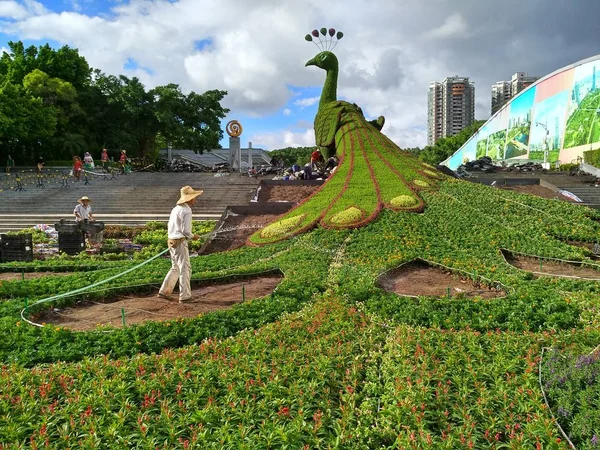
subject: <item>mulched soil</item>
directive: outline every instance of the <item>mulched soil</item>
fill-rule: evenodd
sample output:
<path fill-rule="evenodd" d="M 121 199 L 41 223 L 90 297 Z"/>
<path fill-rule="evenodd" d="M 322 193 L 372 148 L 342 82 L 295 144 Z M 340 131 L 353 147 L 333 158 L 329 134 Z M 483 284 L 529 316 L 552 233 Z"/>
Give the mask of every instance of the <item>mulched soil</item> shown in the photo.
<path fill-rule="evenodd" d="M 505 297 L 506 293 L 501 290 L 495 290 L 484 285 L 474 286 L 472 279 L 464 279 L 456 275 L 438 268 L 433 267 L 421 262 L 411 262 L 384 274 L 378 280 L 378 286 L 387 291 L 401 295 L 447 297 L 449 287 L 451 297 L 457 296 L 489 298 Z"/>
<path fill-rule="evenodd" d="M 315 192 L 320 186 L 318 185 L 309 186 L 293 185 L 288 186 L 282 185 L 265 185 L 261 187 L 258 198 L 259 202 L 278 202 L 283 201 L 300 203 L 300 202 Z"/>
<path fill-rule="evenodd" d="M 112 301 L 98 302 L 83 301 L 74 306 L 59 311 L 53 310 L 47 312 L 35 320 L 39 323 L 44 323 L 67 328 L 78 331 L 85 331 L 94 329 L 101 325 L 110 325 L 116 328 L 122 328 L 121 308 L 125 309 L 125 319 L 127 325 L 140 323 L 148 320 L 155 321 L 161 321 L 193 317 L 210 312 L 225 309 L 242 302 L 242 287 L 244 287 L 246 301 L 270 295 L 281 281 L 282 277 L 275 275 L 235 281 L 224 284 L 215 284 L 196 287 L 192 289 L 192 299 L 184 304 L 160 298 L 153 294 L 119 296 Z"/>
<path fill-rule="evenodd" d="M 250 235 L 280 217 L 280 215 L 252 215 L 244 216 L 241 215 L 237 216 L 228 216 L 219 230 L 231 230 L 218 232 L 202 252 L 202 255 L 232 250 L 242 247 Z"/>
<path fill-rule="evenodd" d="M 552 276 L 579 277 L 589 279 L 600 279 L 600 270 L 596 270 L 588 267 L 583 267 L 579 264 L 573 263 L 568 263 L 518 255 L 507 252 L 503 252 L 508 263 L 520 269 L 534 273 L 534 277 L 543 276 Z M 540 269 L 540 259 L 543 264 Z"/>
<path fill-rule="evenodd" d="M 557 199 L 569 202 L 575 203 L 575 201 L 571 199 L 540 185 L 523 185 L 521 186 L 501 186 L 501 188 L 505 190 L 509 190 L 521 193 L 529 194 L 543 198 L 552 199 Z"/>

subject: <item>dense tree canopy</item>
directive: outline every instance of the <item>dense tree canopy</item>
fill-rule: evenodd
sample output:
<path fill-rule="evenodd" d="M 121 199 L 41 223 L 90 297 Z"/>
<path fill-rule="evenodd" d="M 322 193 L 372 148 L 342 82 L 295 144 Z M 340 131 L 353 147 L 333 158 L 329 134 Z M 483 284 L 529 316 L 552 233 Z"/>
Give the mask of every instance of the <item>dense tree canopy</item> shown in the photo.
<path fill-rule="evenodd" d="M 0 58 L 0 160 L 4 161 L 10 153 L 18 164 L 32 164 L 40 155 L 46 159 L 71 159 L 73 155 L 89 151 L 98 156 L 102 148 L 107 147 L 110 155 L 116 156 L 120 149 L 127 149 L 129 155 L 149 156 L 154 153 L 159 143 L 201 152 L 218 147 L 222 136 L 221 121 L 229 111 L 220 104 L 227 92 L 213 89 L 202 94 L 192 92 L 185 95 L 177 84 L 170 84 L 147 90 L 139 79 L 104 74 L 99 69 L 92 69 L 78 51 L 67 46 L 56 50 L 47 45 L 25 47 L 22 42 L 9 42 L 10 53 L 4 52 Z"/>
<path fill-rule="evenodd" d="M 272 158 L 274 157 L 278 160 L 283 161 L 285 166 L 290 166 L 294 164 L 303 165 L 310 161 L 310 155 L 315 149 L 314 145 L 313 147 L 288 147 L 271 151 L 269 153 Z"/>

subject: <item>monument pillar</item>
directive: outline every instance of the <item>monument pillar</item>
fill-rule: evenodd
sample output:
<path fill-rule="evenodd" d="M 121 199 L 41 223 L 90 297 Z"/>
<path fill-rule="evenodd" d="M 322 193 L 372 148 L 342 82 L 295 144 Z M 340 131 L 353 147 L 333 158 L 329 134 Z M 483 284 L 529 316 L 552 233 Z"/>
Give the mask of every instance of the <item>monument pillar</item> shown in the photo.
<path fill-rule="evenodd" d="M 228 122 L 226 126 L 226 131 L 230 137 L 229 141 L 230 157 L 230 164 L 231 170 L 241 170 L 241 153 L 240 136 L 242 132 L 242 126 L 237 120 L 233 120 Z"/>
<path fill-rule="evenodd" d="M 240 156 L 241 154 L 241 146 L 239 137 L 234 137 L 230 136 L 229 140 L 230 158 L 230 166 L 232 170 L 239 170 L 241 166 Z"/>

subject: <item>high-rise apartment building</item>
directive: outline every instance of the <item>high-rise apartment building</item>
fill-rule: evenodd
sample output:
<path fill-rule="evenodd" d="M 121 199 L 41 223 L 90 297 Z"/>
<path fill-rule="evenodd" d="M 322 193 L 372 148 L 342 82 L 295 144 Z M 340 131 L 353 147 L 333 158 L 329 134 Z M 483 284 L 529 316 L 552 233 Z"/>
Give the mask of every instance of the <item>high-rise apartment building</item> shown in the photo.
<path fill-rule="evenodd" d="M 507 81 L 499 81 L 492 85 L 492 92 L 491 107 L 492 115 L 500 109 L 504 104 L 510 100 L 511 96 L 511 83 Z"/>
<path fill-rule="evenodd" d="M 491 114 L 494 114 L 513 97 L 529 86 L 537 81 L 539 77 L 530 76 L 524 72 L 517 72 L 511 77 L 511 81 L 499 81 L 492 85 L 491 110 Z"/>
<path fill-rule="evenodd" d="M 513 97 L 532 84 L 539 79 L 539 77 L 531 76 L 524 72 L 516 72 L 511 79 L 511 97 Z"/>
<path fill-rule="evenodd" d="M 475 110 L 475 87 L 473 82 L 470 82 L 468 77 L 455 77 L 446 77 L 442 82 L 434 82 L 429 85 L 428 98 L 428 145 L 432 145 L 440 138 L 454 135 L 473 123 Z"/>

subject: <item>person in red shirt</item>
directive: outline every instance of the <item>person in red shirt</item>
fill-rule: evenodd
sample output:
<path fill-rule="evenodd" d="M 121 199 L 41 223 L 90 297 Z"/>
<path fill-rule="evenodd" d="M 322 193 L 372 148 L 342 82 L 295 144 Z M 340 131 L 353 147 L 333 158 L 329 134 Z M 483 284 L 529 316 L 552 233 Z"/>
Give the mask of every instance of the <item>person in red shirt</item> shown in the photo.
<path fill-rule="evenodd" d="M 317 149 L 311 153 L 311 167 L 314 169 L 318 168 L 317 167 L 317 163 L 322 160 L 322 156 L 320 151 L 321 150 Z"/>
<path fill-rule="evenodd" d="M 119 159 L 119 163 L 121 174 L 125 174 L 125 167 L 127 159 L 126 150 L 121 150 L 120 156 Z"/>
<path fill-rule="evenodd" d="M 76 181 L 79 181 L 80 179 L 81 174 L 83 166 L 81 159 L 79 156 L 74 156 L 73 161 L 73 177 L 74 175 Z"/>
<path fill-rule="evenodd" d="M 103 171 L 106 173 L 108 173 L 108 163 L 109 159 L 108 155 L 107 150 L 108 149 L 104 148 L 101 155 L 101 160 Z"/>

